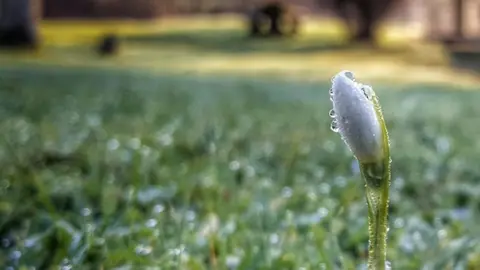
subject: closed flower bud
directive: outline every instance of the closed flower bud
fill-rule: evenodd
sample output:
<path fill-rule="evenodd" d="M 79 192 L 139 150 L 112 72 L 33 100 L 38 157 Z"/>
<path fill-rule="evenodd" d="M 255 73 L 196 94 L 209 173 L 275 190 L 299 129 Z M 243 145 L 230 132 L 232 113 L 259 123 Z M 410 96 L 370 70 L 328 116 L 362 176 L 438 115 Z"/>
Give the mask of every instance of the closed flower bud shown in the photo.
<path fill-rule="evenodd" d="M 384 157 L 384 150 L 388 143 L 385 139 L 387 134 L 384 125 L 382 113 L 373 89 L 369 86 L 356 82 L 353 72 L 348 71 L 343 71 L 332 77 L 332 87 L 330 90 L 330 94 L 334 109 L 330 111 L 330 116 L 333 118 L 331 127 L 333 131 L 338 132 L 360 163 L 380 162 Z"/>

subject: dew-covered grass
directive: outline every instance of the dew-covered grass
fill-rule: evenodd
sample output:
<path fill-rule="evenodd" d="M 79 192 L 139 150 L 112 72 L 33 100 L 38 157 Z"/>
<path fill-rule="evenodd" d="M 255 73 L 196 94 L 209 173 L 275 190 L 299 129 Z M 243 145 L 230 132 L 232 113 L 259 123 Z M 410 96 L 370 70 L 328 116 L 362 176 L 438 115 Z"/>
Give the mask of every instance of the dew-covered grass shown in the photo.
<path fill-rule="evenodd" d="M 360 269 L 366 260 L 367 236 L 366 205 L 358 169 L 352 156 L 335 133 L 330 130 L 328 82 L 301 83 L 279 78 L 275 80 L 247 77 L 147 75 L 139 73 L 62 67 L 37 69 L 33 68 L 3 69 L 0 75 L 0 124 L 2 132 L 0 143 L 0 235 L 1 241 L 0 264 L 15 269 L 55 269 L 62 265 L 76 269 L 169 269 Z M 478 125 L 480 92 L 426 85 L 390 87 L 381 83 L 376 89 L 382 103 L 392 143 L 393 177 L 391 192 L 389 243 L 389 259 L 395 269 L 480 269 L 480 242 L 480 184 Z"/>

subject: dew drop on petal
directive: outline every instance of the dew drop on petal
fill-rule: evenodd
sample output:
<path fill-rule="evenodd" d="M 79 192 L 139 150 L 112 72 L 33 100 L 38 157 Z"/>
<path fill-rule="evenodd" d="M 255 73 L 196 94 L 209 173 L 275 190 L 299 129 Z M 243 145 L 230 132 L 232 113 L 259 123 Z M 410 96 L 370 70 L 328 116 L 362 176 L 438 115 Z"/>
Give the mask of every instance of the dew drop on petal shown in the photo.
<path fill-rule="evenodd" d="M 334 119 L 331 123 L 330 129 L 334 132 L 338 132 L 339 130 L 338 124 Z"/>
<path fill-rule="evenodd" d="M 336 115 L 334 109 L 332 109 L 329 111 L 329 115 L 331 118 L 335 118 Z"/>
<path fill-rule="evenodd" d="M 372 87 L 368 85 L 363 85 L 362 84 L 361 89 L 366 98 L 370 100 L 373 100 L 374 94 Z"/>
<path fill-rule="evenodd" d="M 344 73 L 346 77 L 354 81 L 355 81 L 355 78 L 353 72 L 349 71 L 345 71 Z"/>

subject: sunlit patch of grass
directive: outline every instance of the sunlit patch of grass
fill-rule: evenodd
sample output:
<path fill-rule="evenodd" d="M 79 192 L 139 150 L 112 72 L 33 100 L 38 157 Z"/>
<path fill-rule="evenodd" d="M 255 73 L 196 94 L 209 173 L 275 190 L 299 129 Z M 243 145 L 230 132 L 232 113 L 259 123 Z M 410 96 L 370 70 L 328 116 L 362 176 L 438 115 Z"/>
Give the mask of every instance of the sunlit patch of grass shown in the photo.
<path fill-rule="evenodd" d="M 247 38 L 244 18 L 230 15 L 226 16 L 185 17 L 169 18 L 153 21 L 43 21 L 40 28 L 45 43 L 42 50 L 34 54 L 20 54 L 0 53 L 1 65 L 9 65 L 28 64 L 129 69 L 133 68 L 151 72 L 210 74 L 243 74 L 247 76 L 282 76 L 300 80 L 325 80 L 337 71 L 343 69 L 362 70 L 365 79 L 372 81 L 394 81 L 398 83 L 413 83 L 424 82 L 470 85 L 479 84 L 478 76 L 453 70 L 448 66 L 449 60 L 440 45 L 421 42 L 417 39 L 422 30 L 417 27 L 391 24 L 386 24 L 379 29 L 380 41 L 380 49 L 374 49 L 358 46 L 350 47 L 347 43 L 347 33 L 341 22 L 337 20 L 309 17 L 304 19 L 302 30 L 297 37 L 282 40 L 274 39 L 254 40 Z M 98 37 L 107 32 L 117 32 L 123 40 L 119 56 L 105 59 L 97 57 L 93 44 L 98 41 Z"/>
<path fill-rule="evenodd" d="M 216 16 L 207 16 L 167 17 L 162 19 L 142 21 L 134 20 L 122 20 L 118 21 L 110 20 L 103 21 L 87 20 L 71 20 L 49 21 L 42 21 L 40 25 L 40 31 L 45 43 L 55 45 L 69 45 L 81 43 L 91 43 L 92 39 L 104 33 L 117 33 L 124 36 L 161 33 L 182 32 L 223 31 L 244 31 L 247 24 L 246 17 L 230 15 L 224 16 L 218 15 Z M 338 38 L 346 36 L 346 31 L 341 21 L 333 19 L 328 19 L 316 17 L 307 17 L 302 20 L 301 34 L 300 41 L 303 36 L 319 35 L 325 38 L 334 37 Z M 406 42 L 420 35 L 422 30 L 403 25 L 386 24 L 379 32 L 381 43 L 399 43 Z"/>

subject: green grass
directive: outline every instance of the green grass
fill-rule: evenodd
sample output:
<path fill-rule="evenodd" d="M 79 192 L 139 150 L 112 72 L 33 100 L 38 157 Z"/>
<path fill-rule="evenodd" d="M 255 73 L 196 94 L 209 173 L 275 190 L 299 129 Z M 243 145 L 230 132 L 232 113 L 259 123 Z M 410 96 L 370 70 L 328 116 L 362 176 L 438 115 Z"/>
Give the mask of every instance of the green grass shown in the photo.
<path fill-rule="evenodd" d="M 126 63 L 121 70 L 113 67 L 126 55 L 108 61 L 86 58 L 85 47 L 47 48 L 51 53 L 33 60 L 25 56 L 2 55 L 4 61 L 0 68 L 0 124 L 3 136 L 0 142 L 0 264 L 15 269 L 57 269 L 61 264 L 76 269 L 358 269 L 367 261 L 367 214 L 363 183 L 351 154 L 337 135 L 330 130 L 328 90 L 330 73 L 328 69 L 315 80 L 309 80 L 302 72 L 261 70 L 253 76 L 233 69 L 230 73 L 192 72 L 174 68 L 176 61 L 157 57 L 158 62 L 171 63 L 171 70 L 135 65 L 143 61 Z M 478 85 L 392 83 L 388 77 L 373 85 L 381 101 L 392 144 L 392 177 L 388 255 L 394 269 L 480 269 L 480 208 L 478 120 L 480 116 Z M 148 42 L 127 45 L 125 55 L 143 47 L 143 60 L 176 46 L 159 45 L 153 49 Z M 267 51 L 253 50 L 237 57 L 257 57 L 259 65 L 275 66 Z M 192 61 L 199 52 L 188 47 L 176 51 Z M 308 58 L 297 52 L 289 52 L 280 59 Z M 76 65 L 63 58 L 54 58 L 62 53 L 84 63 Z M 210 54 L 231 59 L 232 53 L 214 51 Z M 354 69 L 360 79 L 364 70 Z M 361 57 L 361 52 L 347 52 Z"/>

